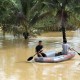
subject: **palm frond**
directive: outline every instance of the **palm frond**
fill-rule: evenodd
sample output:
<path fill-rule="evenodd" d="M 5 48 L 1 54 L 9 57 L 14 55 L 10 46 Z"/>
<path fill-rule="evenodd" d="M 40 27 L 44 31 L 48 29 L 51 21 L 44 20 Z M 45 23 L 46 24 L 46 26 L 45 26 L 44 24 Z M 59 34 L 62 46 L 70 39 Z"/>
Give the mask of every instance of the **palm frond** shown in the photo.
<path fill-rule="evenodd" d="M 41 20 L 46 17 L 52 14 L 52 11 L 48 11 L 42 14 L 37 13 L 31 21 L 30 24 L 32 24 L 32 25 L 39 21 L 40 20 Z"/>

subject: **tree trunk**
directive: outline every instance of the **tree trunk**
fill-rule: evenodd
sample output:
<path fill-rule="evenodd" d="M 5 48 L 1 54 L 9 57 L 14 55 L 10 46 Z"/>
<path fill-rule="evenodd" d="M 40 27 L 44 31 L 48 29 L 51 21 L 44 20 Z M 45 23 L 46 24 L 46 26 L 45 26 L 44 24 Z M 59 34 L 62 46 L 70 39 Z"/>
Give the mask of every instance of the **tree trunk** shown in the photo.
<path fill-rule="evenodd" d="M 23 36 L 25 40 L 29 38 L 29 33 L 27 32 L 23 32 Z"/>
<path fill-rule="evenodd" d="M 3 36 L 5 39 L 5 31 L 3 31 Z"/>
<path fill-rule="evenodd" d="M 64 18 L 63 14 L 64 16 L 63 12 L 64 10 L 62 8 L 62 12 L 61 21 L 62 32 L 63 40 L 63 44 L 66 40 L 67 41 L 66 37 L 66 33 L 65 24 L 64 26 L 65 22 Z"/>
<path fill-rule="evenodd" d="M 66 36 L 66 32 L 65 27 L 62 23 L 62 30 L 63 42 L 67 41 Z"/>
<path fill-rule="evenodd" d="M 2 25 L 3 37 L 5 37 L 6 28 L 5 25 Z"/>
<path fill-rule="evenodd" d="M 25 32 L 23 32 L 23 36 L 26 41 L 29 37 L 29 34 L 27 25 L 25 24 L 23 25 L 25 29 Z"/>

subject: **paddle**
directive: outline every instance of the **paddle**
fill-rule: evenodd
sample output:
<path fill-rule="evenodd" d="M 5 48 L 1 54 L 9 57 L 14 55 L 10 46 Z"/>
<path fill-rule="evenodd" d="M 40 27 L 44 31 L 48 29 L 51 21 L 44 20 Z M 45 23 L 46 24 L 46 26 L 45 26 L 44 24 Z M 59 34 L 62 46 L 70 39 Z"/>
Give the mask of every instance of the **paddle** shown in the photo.
<path fill-rule="evenodd" d="M 75 50 L 72 48 L 74 51 L 78 53 L 79 56 L 80 54 L 80 53 Z"/>
<path fill-rule="evenodd" d="M 27 61 L 28 61 L 32 60 L 35 55 L 36 55 L 38 54 L 34 54 L 34 55 L 28 58 Z M 40 53 L 41 52 L 43 51 L 37 52 L 43 57 Z"/>
<path fill-rule="evenodd" d="M 38 54 L 34 54 L 34 55 L 28 58 L 27 61 L 28 61 L 32 60 L 35 55 L 36 55 Z"/>

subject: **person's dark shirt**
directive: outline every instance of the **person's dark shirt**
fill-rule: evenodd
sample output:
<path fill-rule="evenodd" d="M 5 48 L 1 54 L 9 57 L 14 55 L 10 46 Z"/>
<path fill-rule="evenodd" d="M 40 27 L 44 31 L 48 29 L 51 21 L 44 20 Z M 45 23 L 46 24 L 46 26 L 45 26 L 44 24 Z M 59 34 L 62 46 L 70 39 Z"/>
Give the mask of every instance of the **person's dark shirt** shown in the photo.
<path fill-rule="evenodd" d="M 36 49 L 36 52 L 39 52 L 43 47 L 43 45 L 37 45 L 35 49 Z"/>

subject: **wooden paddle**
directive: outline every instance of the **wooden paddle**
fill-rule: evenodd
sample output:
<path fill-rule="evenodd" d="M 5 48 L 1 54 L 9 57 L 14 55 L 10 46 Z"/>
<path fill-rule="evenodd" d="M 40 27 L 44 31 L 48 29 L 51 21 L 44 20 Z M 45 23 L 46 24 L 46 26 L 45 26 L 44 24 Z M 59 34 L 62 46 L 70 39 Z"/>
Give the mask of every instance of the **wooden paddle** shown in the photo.
<path fill-rule="evenodd" d="M 72 48 L 74 51 L 78 53 L 79 56 L 80 54 L 80 53 L 75 50 Z"/>
<path fill-rule="evenodd" d="M 32 60 L 35 55 L 36 55 L 38 54 L 34 54 L 34 55 L 28 58 L 27 61 L 28 61 Z"/>
<path fill-rule="evenodd" d="M 35 55 L 37 55 L 37 53 L 27 59 L 27 61 L 28 61 L 32 60 Z M 43 57 L 40 53 L 43 51 L 39 51 L 38 54 L 40 54 L 41 57 Z"/>

